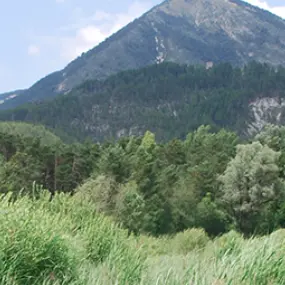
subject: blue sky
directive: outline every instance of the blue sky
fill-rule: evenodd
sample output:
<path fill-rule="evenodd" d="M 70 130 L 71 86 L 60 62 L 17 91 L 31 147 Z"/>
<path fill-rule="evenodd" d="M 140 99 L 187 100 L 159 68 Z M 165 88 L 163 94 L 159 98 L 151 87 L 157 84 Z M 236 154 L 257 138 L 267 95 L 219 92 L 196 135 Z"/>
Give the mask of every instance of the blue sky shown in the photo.
<path fill-rule="evenodd" d="M 163 1 L 161 0 L 69 0 L 10 0 L 1 2 L 0 17 L 1 44 L 0 49 L 0 93 L 17 89 L 26 88 L 30 86 L 38 80 L 51 72 L 61 69 L 69 62 L 85 51 L 93 47 L 128 23 L 148 10 L 155 5 Z M 252 4 L 271 11 L 285 18 L 285 0 L 246 0 Z"/>

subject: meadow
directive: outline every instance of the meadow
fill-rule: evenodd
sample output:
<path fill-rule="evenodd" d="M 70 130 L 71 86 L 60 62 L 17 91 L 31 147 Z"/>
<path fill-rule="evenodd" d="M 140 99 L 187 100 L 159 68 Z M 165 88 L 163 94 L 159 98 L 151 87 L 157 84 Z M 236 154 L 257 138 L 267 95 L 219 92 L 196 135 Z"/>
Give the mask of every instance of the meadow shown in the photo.
<path fill-rule="evenodd" d="M 212 285 L 233 284 L 277 284 L 285 284 L 285 230 L 280 229 L 267 236 L 257 237 L 246 239 L 234 230 L 214 239 L 210 239 L 202 229 L 189 229 L 173 236 L 153 237 L 141 235 L 137 236 L 129 235 L 127 231 L 122 229 L 110 219 L 95 211 L 94 205 L 81 195 L 70 196 L 65 194 L 57 194 L 51 202 L 49 200 L 50 194 L 44 191 L 39 195 L 34 195 L 33 198 L 26 196 L 14 200 L 11 194 L 1 196 L 0 209 L 0 268 L 1 284 L 5 285 L 68 284 L 74 285 L 125 284 L 131 285 L 138 284 L 178 285 L 183 284 Z"/>

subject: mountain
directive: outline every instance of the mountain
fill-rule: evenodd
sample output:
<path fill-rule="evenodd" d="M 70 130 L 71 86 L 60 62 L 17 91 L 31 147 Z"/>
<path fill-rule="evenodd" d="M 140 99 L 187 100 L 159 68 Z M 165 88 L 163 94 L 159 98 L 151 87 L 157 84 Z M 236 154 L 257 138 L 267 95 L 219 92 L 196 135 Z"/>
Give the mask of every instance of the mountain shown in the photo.
<path fill-rule="evenodd" d="M 140 68 L 148 65 L 169 61 L 181 64 L 204 64 L 208 66 L 222 62 L 229 62 L 234 65 L 243 65 L 248 62 L 254 60 L 271 64 L 276 66 L 285 64 L 285 21 L 278 17 L 268 12 L 238 0 L 167 0 L 128 25 L 99 45 L 73 61 L 62 70 L 54 73 L 42 79 L 20 96 L 2 104 L 0 108 L 4 109 L 11 108 L 30 101 L 40 101 L 60 93 L 65 93 L 87 80 L 101 80 L 120 71 Z"/>
<path fill-rule="evenodd" d="M 82 141 L 88 137 L 98 141 L 109 139 L 117 139 L 123 136 L 136 135 L 141 135 L 147 130 L 154 132 L 159 141 L 165 141 L 175 137 L 184 138 L 186 134 L 201 125 L 211 125 L 214 130 L 225 128 L 238 132 L 242 137 L 252 135 L 259 131 L 268 123 L 285 124 L 285 67 L 274 68 L 266 64 L 251 62 L 243 68 L 234 67 L 228 63 L 217 64 L 213 67 L 180 65 L 172 63 L 164 63 L 147 67 L 141 69 L 121 72 L 102 81 L 94 80 L 87 81 L 75 88 L 68 94 L 58 96 L 52 100 L 37 105 L 29 104 L 10 110 L 0 112 L 0 120 L 22 121 L 42 124 L 48 127 L 65 140 L 72 137 Z"/>
<path fill-rule="evenodd" d="M 10 100 L 11 100 L 17 97 L 25 92 L 25 90 L 18 90 L 10 92 L 0 94 L 0 105 L 5 104 Z"/>

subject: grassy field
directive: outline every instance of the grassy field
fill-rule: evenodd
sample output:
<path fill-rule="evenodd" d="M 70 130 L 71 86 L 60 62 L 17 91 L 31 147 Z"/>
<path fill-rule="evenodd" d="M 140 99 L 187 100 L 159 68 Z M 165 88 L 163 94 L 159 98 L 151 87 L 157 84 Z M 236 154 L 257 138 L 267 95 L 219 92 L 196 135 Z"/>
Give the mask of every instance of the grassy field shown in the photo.
<path fill-rule="evenodd" d="M 237 285 L 244 284 L 279 284 L 285 284 L 285 230 L 280 230 L 268 236 L 244 240 L 238 233 L 232 232 L 211 241 L 202 230 L 193 229 L 180 233 L 173 237 L 167 237 L 158 239 L 146 236 L 128 237 L 127 232 L 121 229 L 105 217 L 98 215 L 91 204 L 82 198 L 75 196 L 71 198 L 62 194 L 55 197 L 53 201 L 49 202 L 49 196 L 46 192 L 40 199 L 34 201 L 24 197 L 11 204 L 9 196 L 1 196 L 0 207 L 0 268 L 1 284 L 5 285 L 62 284 L 80 285 L 113 284 L 168 284 L 172 285 L 191 284 L 214 284 L 218 285 L 225 284 Z"/>

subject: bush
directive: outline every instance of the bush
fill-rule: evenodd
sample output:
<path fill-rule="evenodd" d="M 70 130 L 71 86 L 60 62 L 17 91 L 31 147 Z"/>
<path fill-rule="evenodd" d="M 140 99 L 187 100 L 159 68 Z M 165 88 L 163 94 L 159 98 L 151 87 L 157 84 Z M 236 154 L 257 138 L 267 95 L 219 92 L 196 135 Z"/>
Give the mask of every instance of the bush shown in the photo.
<path fill-rule="evenodd" d="M 175 253 L 184 254 L 186 254 L 191 251 L 204 248 L 209 241 L 209 238 L 203 229 L 189 229 L 175 235 L 173 239 L 171 240 L 170 245 L 172 249 Z"/>
<path fill-rule="evenodd" d="M 152 236 L 142 235 L 138 235 L 140 236 L 136 236 L 133 240 L 135 248 L 139 248 L 149 257 L 162 255 L 166 255 L 170 253 L 170 244 L 171 240 L 168 236 L 164 236 L 157 238 Z"/>
<path fill-rule="evenodd" d="M 216 252 L 216 256 L 219 257 L 230 254 L 236 255 L 240 253 L 242 249 L 243 238 L 242 235 L 233 230 L 229 232 L 218 238 L 214 241 L 214 247 Z"/>
<path fill-rule="evenodd" d="M 115 208 L 116 200 L 116 196 L 118 193 L 118 186 L 116 182 L 113 178 L 100 175 L 95 179 L 91 178 L 87 181 L 80 187 L 76 191 L 78 196 L 84 197 L 91 202 L 92 202 L 98 212 L 102 212 L 106 214 L 113 214 Z"/>

